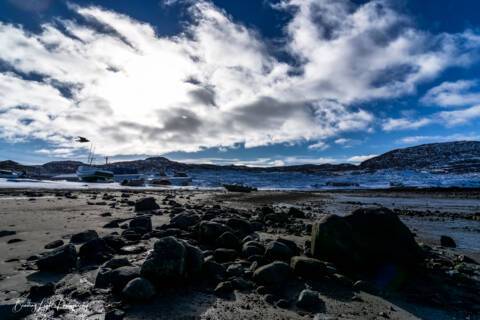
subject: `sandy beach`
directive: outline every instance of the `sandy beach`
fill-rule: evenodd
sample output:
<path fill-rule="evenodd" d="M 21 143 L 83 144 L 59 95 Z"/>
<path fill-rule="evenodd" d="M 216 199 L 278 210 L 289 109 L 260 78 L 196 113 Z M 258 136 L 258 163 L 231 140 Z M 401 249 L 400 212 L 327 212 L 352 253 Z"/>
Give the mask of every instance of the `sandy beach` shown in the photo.
<path fill-rule="evenodd" d="M 56 286 L 53 293 L 45 296 L 45 301 L 63 300 L 81 307 L 59 311 L 52 307 L 33 311 L 28 317 L 32 319 L 69 318 L 102 319 L 112 317 L 114 311 L 123 314 L 125 319 L 380 319 L 480 319 L 480 298 L 471 291 L 479 288 L 480 234 L 480 197 L 474 192 L 432 192 L 375 190 L 308 192 L 280 191 L 263 191 L 248 193 L 228 193 L 224 191 L 172 190 L 125 191 L 119 190 L 2 190 L 0 194 L 0 208 L 1 230 L 15 232 L 0 237 L 0 295 L 2 319 L 18 318 L 23 312 L 11 312 L 11 307 L 32 293 L 31 287 L 53 282 Z M 308 254 L 312 223 L 329 214 L 344 216 L 359 208 L 381 206 L 392 209 L 415 235 L 415 240 L 430 250 L 437 264 L 430 268 L 446 271 L 460 270 L 457 262 L 463 255 L 472 258 L 462 261 L 467 285 L 457 288 L 446 282 L 438 289 L 442 281 L 429 283 L 428 278 L 418 285 L 418 275 L 409 280 L 398 290 L 368 290 L 355 283 L 357 279 L 338 271 L 316 280 L 292 279 L 277 289 L 266 288 L 251 280 L 257 266 L 252 266 L 252 261 L 241 257 L 217 261 L 226 268 L 234 265 L 245 270 L 240 285 L 220 296 L 215 283 L 204 284 L 204 279 L 158 291 L 149 303 L 128 303 L 107 288 L 97 288 L 99 266 L 113 258 L 126 258 L 128 265 L 141 266 L 157 240 L 169 235 L 188 240 L 200 247 L 206 261 L 216 247 L 196 239 L 191 228 L 168 228 L 171 218 L 186 212 L 200 213 L 202 220 L 233 216 L 251 217 L 262 208 L 271 208 L 274 213 L 285 212 L 292 213 L 291 207 L 303 213 L 295 217 L 286 216 L 286 220 L 262 224 L 254 233 L 254 239 L 265 245 L 281 237 L 296 245 L 298 255 Z M 72 235 L 93 229 L 100 238 L 120 234 L 124 241 L 123 246 L 106 259 L 61 273 L 39 271 L 36 262 L 42 253 L 52 251 L 44 247 L 59 239 L 64 245 L 72 241 Z M 159 208 L 140 215 L 150 217 L 153 231 L 138 238 L 128 238 L 124 232 L 139 215 L 134 208 L 137 201 L 152 196 Z M 301 308 L 294 302 L 304 288 L 316 289 L 322 302 L 320 309 L 311 310 Z M 454 239 L 457 248 L 447 248 L 440 245 L 440 235 L 448 235 Z M 78 251 L 83 244 L 74 244 Z"/>

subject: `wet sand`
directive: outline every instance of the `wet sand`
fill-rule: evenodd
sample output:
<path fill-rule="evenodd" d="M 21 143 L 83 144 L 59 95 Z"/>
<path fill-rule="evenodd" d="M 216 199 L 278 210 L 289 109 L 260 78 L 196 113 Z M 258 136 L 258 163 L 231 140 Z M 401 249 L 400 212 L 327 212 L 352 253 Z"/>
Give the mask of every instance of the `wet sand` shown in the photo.
<path fill-rule="evenodd" d="M 310 222 L 330 213 L 344 215 L 359 207 L 384 206 L 398 211 L 402 221 L 416 233 L 417 240 L 454 255 L 466 254 L 480 262 L 480 221 L 468 218 L 480 211 L 480 198 L 470 194 L 432 193 L 378 191 L 306 192 L 280 191 L 262 191 L 246 194 L 217 191 L 142 191 L 136 192 L 129 190 L 129 202 L 148 196 L 153 196 L 161 206 L 160 210 L 170 210 L 169 204 L 163 200 L 168 195 L 181 205 L 194 204 L 249 210 L 268 205 L 280 209 L 295 206 L 311 213 Z M 61 239 L 68 244 L 71 235 L 89 229 L 96 230 L 101 237 L 115 231 L 120 232 L 120 228 L 102 228 L 105 224 L 116 219 L 127 221 L 135 216 L 131 203 L 122 202 L 122 191 L 85 190 L 73 192 L 45 190 L 5 190 L 0 192 L 0 230 L 12 230 L 17 234 L 0 237 L 0 302 L 4 304 L 13 303 L 33 285 L 50 281 L 63 282 L 77 287 L 81 283 L 92 286 L 95 280 L 96 270 L 86 271 L 65 275 L 42 274 L 36 271 L 26 260 L 45 251 L 44 246 L 52 241 Z M 271 305 L 255 292 L 236 292 L 228 299 L 219 298 L 210 291 L 188 286 L 179 291 L 161 293 L 150 305 L 128 305 L 125 319 L 147 319 L 151 318 L 168 319 L 287 319 L 380 319 L 443 319 L 464 318 L 466 314 L 447 308 L 433 307 L 405 300 L 398 296 L 385 297 L 352 290 L 327 281 L 318 288 L 325 304 L 321 311 L 313 313 L 301 311 L 295 308 L 283 309 Z M 113 303 L 97 292 L 88 299 L 90 319 L 103 319 L 103 313 Z M 263 239 L 281 236 L 294 241 L 301 247 L 309 238 L 308 234 L 288 234 L 281 230 L 269 230 L 259 234 Z M 452 249 L 439 248 L 439 236 L 445 233 L 453 237 L 459 247 Z M 157 227 L 169 222 L 169 215 L 152 215 L 152 224 Z M 134 263 L 140 263 L 145 254 L 126 256 Z M 298 292 L 300 284 L 293 282 L 284 292 Z M 153 247 L 154 238 L 139 241 L 147 247 Z M 470 315 L 470 319 L 478 319 L 480 315 Z M 13 239 L 19 239 L 18 243 L 7 243 Z M 83 317 L 86 313 L 79 313 L 74 317 Z M 104 194 L 108 195 L 107 200 L 102 199 Z"/>

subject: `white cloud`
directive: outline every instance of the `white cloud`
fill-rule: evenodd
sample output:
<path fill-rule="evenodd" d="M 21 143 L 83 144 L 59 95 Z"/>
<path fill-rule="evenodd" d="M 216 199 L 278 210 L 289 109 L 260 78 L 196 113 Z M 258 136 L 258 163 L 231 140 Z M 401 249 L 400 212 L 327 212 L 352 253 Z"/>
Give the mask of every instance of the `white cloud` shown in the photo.
<path fill-rule="evenodd" d="M 6 139 L 40 139 L 56 144 L 57 148 L 82 147 L 71 143 L 71 138 L 81 134 L 95 141 L 99 153 L 111 155 L 158 154 L 173 151 L 195 151 L 210 147 L 229 147 L 243 142 L 246 147 L 303 141 L 320 141 L 347 131 L 369 130 L 375 116 L 363 109 L 350 107 L 350 103 L 401 95 L 415 90 L 416 85 L 432 78 L 448 67 L 468 64 L 471 60 L 470 52 L 480 44 L 478 36 L 472 33 L 432 35 L 412 28 L 407 18 L 395 12 L 383 1 L 376 1 L 357 7 L 345 1 L 284 0 L 278 8 L 292 12 L 293 17 L 286 27 L 285 47 L 276 48 L 290 53 L 296 60 L 291 65 L 280 61 L 272 54 L 267 43 L 255 32 L 232 20 L 225 12 L 206 1 L 189 2 L 191 23 L 184 32 L 174 37 L 159 36 L 154 27 L 120 14 L 97 7 L 70 6 L 72 10 L 86 19 L 58 20 L 43 25 L 40 33 L 31 33 L 16 25 L 0 22 L 0 59 L 12 68 L 14 73 L 0 73 L 0 137 Z M 37 82 L 23 75 L 39 75 Z"/>
<path fill-rule="evenodd" d="M 322 141 L 319 141 L 315 143 L 308 146 L 308 149 L 317 150 L 324 150 L 328 148 L 330 146 L 327 143 Z"/>
<path fill-rule="evenodd" d="M 432 120 L 427 118 L 414 119 L 402 118 L 390 118 L 385 120 L 382 126 L 383 130 L 388 131 L 402 130 L 415 129 L 425 126 L 432 123 Z"/>
<path fill-rule="evenodd" d="M 443 123 L 448 126 L 455 126 L 459 125 L 464 124 L 472 120 L 480 118 L 480 105 L 476 105 L 465 109 L 460 110 L 448 111 L 439 112 L 437 115 L 438 119 Z"/>
<path fill-rule="evenodd" d="M 477 88 L 479 82 L 471 80 L 460 80 L 453 82 L 444 82 L 437 86 L 432 88 L 422 97 L 421 102 L 428 105 L 435 105 L 445 107 L 451 107 L 471 105 L 480 103 L 480 88 Z M 477 90 L 473 90 L 475 87 Z"/>
<path fill-rule="evenodd" d="M 442 142 L 466 140 L 472 141 L 473 140 L 480 140 L 480 135 L 474 134 L 454 134 L 450 135 L 425 135 L 411 136 L 405 137 L 397 141 L 398 143 L 407 144 L 415 144 L 433 142 Z"/>
<path fill-rule="evenodd" d="M 348 162 L 356 163 L 360 163 L 364 161 L 377 156 L 376 154 L 372 154 L 368 155 L 361 155 L 353 156 L 347 159 Z"/>

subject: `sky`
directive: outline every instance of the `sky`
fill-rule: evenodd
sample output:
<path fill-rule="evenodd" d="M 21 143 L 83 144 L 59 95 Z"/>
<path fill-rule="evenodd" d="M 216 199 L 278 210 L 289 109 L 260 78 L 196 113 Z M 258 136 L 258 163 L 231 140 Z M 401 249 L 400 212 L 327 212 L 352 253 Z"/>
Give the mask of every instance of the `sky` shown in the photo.
<path fill-rule="evenodd" d="M 351 162 L 357 163 L 390 150 L 425 143 L 461 140 L 480 140 L 480 36 L 480 2 L 467 0 L 247 0 L 158 0 L 146 1 L 110 0 L 96 1 L 32 0 L 0 0 L 0 160 L 11 159 L 28 165 L 57 160 L 86 160 L 90 145 L 75 142 L 77 135 L 93 141 L 98 162 L 106 155 L 115 161 L 161 155 L 184 162 L 262 166 Z"/>

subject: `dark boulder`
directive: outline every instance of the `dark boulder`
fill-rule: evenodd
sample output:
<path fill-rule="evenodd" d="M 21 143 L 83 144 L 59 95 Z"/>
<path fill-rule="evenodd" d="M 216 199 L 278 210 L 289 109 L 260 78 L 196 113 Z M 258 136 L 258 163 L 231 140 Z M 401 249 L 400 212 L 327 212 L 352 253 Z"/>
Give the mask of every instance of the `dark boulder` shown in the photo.
<path fill-rule="evenodd" d="M 160 208 L 153 197 L 149 197 L 141 199 L 135 202 L 135 211 L 138 212 L 145 211 L 149 211 L 156 210 Z"/>
<path fill-rule="evenodd" d="M 187 249 L 183 242 L 173 237 L 164 237 L 155 242 L 153 251 L 148 256 L 142 266 L 141 271 L 141 275 L 157 286 L 173 285 L 184 279 L 186 272 Z"/>
<path fill-rule="evenodd" d="M 199 226 L 199 237 L 200 241 L 206 243 L 214 245 L 216 241 L 223 233 L 228 232 L 233 232 L 230 228 L 223 224 L 217 222 L 209 221 L 202 221 Z"/>
<path fill-rule="evenodd" d="M 94 230 L 88 230 L 72 235 L 70 241 L 70 242 L 74 244 L 81 244 L 87 242 L 91 240 L 96 239 L 99 237 L 96 231 Z"/>
<path fill-rule="evenodd" d="M 226 281 L 218 284 L 214 290 L 214 293 L 218 296 L 224 296 L 230 294 L 234 289 L 232 284 L 230 281 Z"/>
<path fill-rule="evenodd" d="M 49 283 L 42 285 L 35 285 L 31 287 L 29 291 L 28 298 L 29 299 L 33 301 L 38 301 L 53 295 L 55 292 L 55 287 L 54 283 L 50 282 Z"/>
<path fill-rule="evenodd" d="M 131 264 L 127 258 L 113 258 L 102 265 L 102 268 L 115 269 L 125 266 L 131 266 Z"/>
<path fill-rule="evenodd" d="M 52 249 L 57 248 L 63 245 L 64 245 L 64 241 L 62 240 L 56 240 L 51 242 L 44 246 L 46 247 L 43 248 L 48 249 Z"/>
<path fill-rule="evenodd" d="M 324 260 L 330 261 L 343 270 L 353 273 L 369 273 L 373 274 L 385 268 L 400 267 L 406 269 L 414 266 L 421 260 L 422 254 L 420 247 L 416 243 L 413 235 L 410 231 L 391 210 L 384 208 L 373 208 L 369 209 L 359 209 L 344 217 L 330 215 L 324 218 L 319 222 L 314 224 L 312 231 L 311 248 L 312 256 Z"/>
<path fill-rule="evenodd" d="M 36 262 L 37 267 L 40 271 L 57 272 L 66 272 L 76 267 L 77 257 L 77 252 L 73 244 L 69 244 L 58 248 L 41 256 Z"/>
<path fill-rule="evenodd" d="M 206 277 L 211 280 L 215 282 L 221 281 L 221 280 L 225 279 L 226 275 L 227 275 L 226 270 L 224 266 L 212 260 L 206 260 L 203 266 L 203 271 Z"/>
<path fill-rule="evenodd" d="M 104 320 L 123 320 L 125 315 L 125 312 L 121 310 L 117 309 L 114 309 L 107 312 L 106 312 Z"/>
<path fill-rule="evenodd" d="M 141 217 L 136 217 L 131 220 L 129 224 L 129 230 L 133 230 L 137 233 L 142 235 L 148 232 L 152 232 L 152 225 L 151 218 L 148 216 L 139 216 Z"/>
<path fill-rule="evenodd" d="M 123 289 L 122 291 L 122 295 L 125 301 L 129 302 L 140 303 L 149 301 L 155 294 L 155 289 L 151 282 L 144 278 L 139 277 L 129 281 Z"/>
<path fill-rule="evenodd" d="M 78 254 L 80 259 L 80 263 L 83 265 L 91 264 L 102 263 L 112 258 L 113 254 L 113 249 L 109 247 L 104 239 L 99 238 L 88 241 L 79 248 L 79 252 Z"/>
<path fill-rule="evenodd" d="M 229 232 L 226 232 L 219 236 L 219 237 L 216 242 L 217 242 L 217 246 L 223 248 L 234 249 L 236 250 L 240 248 L 240 240 L 233 233 Z"/>
<path fill-rule="evenodd" d="M 204 256 L 202 251 L 197 247 L 190 244 L 183 240 L 183 243 L 186 249 L 185 266 L 185 278 L 193 278 L 201 274 L 204 263 Z"/>
<path fill-rule="evenodd" d="M 226 225 L 232 229 L 236 233 L 241 237 L 245 236 L 253 232 L 253 229 L 251 225 L 246 219 L 236 218 L 230 218 L 226 221 Z"/>
<path fill-rule="evenodd" d="M 105 287 L 111 286 L 114 292 L 120 293 L 128 282 L 140 276 L 140 268 L 133 266 L 126 266 L 111 270 L 104 270 L 100 269 L 96 280 L 95 286 L 100 288 Z"/>
<path fill-rule="evenodd" d="M 113 250 L 118 251 L 127 244 L 126 243 L 120 236 L 116 235 L 109 235 L 102 238 L 110 248 L 115 249 Z"/>
<path fill-rule="evenodd" d="M 328 272 L 327 265 L 323 262 L 316 259 L 303 256 L 296 256 L 292 258 L 290 264 L 292 270 L 295 275 L 301 277 L 305 279 L 318 279 L 327 274 Z"/>
<path fill-rule="evenodd" d="M 323 307 L 323 302 L 320 298 L 318 292 L 312 290 L 306 289 L 300 293 L 300 294 L 296 303 L 297 307 L 310 311 L 318 310 L 319 308 Z"/>
<path fill-rule="evenodd" d="M 214 257 L 216 261 L 222 263 L 234 261 L 237 257 L 238 256 L 237 251 L 233 249 L 219 248 L 214 251 Z"/>
<path fill-rule="evenodd" d="M 243 244 L 242 249 L 242 253 L 246 258 L 256 255 L 262 255 L 265 253 L 265 249 L 263 245 L 259 242 L 255 241 L 248 241 Z"/>
<path fill-rule="evenodd" d="M 440 243 L 442 247 L 447 247 L 454 248 L 456 247 L 456 243 L 453 238 L 449 237 L 451 236 L 442 235 L 440 238 Z"/>
<path fill-rule="evenodd" d="M 266 246 L 265 254 L 265 258 L 270 261 L 280 260 L 289 262 L 291 257 L 295 254 L 288 246 L 281 242 L 277 241 L 270 241 Z"/>
<path fill-rule="evenodd" d="M 123 231 L 121 235 L 125 240 L 132 241 L 136 241 L 141 239 L 142 235 L 135 230 L 131 229 L 127 229 Z"/>
<path fill-rule="evenodd" d="M 10 236 L 11 235 L 15 235 L 16 233 L 16 231 L 6 230 L 0 230 L 0 237 Z"/>
<path fill-rule="evenodd" d="M 295 254 L 293 255 L 298 255 L 300 251 L 300 250 L 297 245 L 294 241 L 283 238 L 278 238 L 276 241 L 281 243 L 285 245 L 290 248 L 290 250 Z"/>
<path fill-rule="evenodd" d="M 301 218 L 301 219 L 305 218 L 305 213 L 301 210 L 295 207 L 290 207 L 289 212 L 288 210 L 288 215 L 293 217 L 296 218 Z"/>
<path fill-rule="evenodd" d="M 185 212 L 177 215 L 170 219 L 170 225 L 177 228 L 185 230 L 195 225 L 200 222 L 201 217 L 197 214 L 194 214 Z"/>
<path fill-rule="evenodd" d="M 288 264 L 284 262 L 276 261 L 275 262 L 265 265 L 256 269 L 253 275 L 254 281 L 261 284 L 275 286 L 284 284 L 288 278 L 290 274 L 290 268 Z"/>

